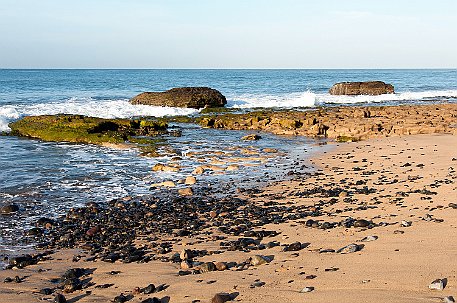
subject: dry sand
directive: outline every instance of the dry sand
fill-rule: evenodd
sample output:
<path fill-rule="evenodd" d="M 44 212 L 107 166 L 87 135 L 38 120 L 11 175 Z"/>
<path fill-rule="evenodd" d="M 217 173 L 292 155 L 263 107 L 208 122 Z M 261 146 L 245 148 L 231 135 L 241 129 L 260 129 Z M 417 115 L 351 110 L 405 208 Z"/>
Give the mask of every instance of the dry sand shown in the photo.
<path fill-rule="evenodd" d="M 454 239 L 457 225 L 457 209 L 450 208 L 447 204 L 457 202 L 455 179 L 457 166 L 457 137 L 450 135 L 418 135 L 340 144 L 330 151 L 313 158 L 312 162 L 323 174 L 288 182 L 275 183 L 259 194 L 248 197 L 259 201 L 272 200 L 276 202 L 313 205 L 331 198 L 301 195 L 306 189 L 321 188 L 343 188 L 348 194 L 336 199 L 334 204 L 326 203 L 322 210 L 324 215 L 312 219 L 330 222 L 338 222 L 348 217 L 371 220 L 378 226 L 371 229 L 337 227 L 325 230 L 305 226 L 303 219 L 282 224 L 265 226 L 265 229 L 280 231 L 280 235 L 265 241 L 278 240 L 282 245 L 295 242 L 310 243 L 308 247 L 296 252 L 283 252 L 280 246 L 259 252 L 265 255 L 275 255 L 271 263 L 241 271 L 230 270 L 178 277 L 178 264 L 157 262 L 142 264 L 130 264 L 80 261 L 76 263 L 71 262 L 73 256 L 83 252 L 71 250 L 57 252 L 51 260 L 19 270 L 0 271 L 0 281 L 15 276 L 26 277 L 22 283 L 0 283 L 0 302 L 35 302 L 52 301 L 54 297 L 35 293 L 40 288 L 53 286 L 49 279 L 57 277 L 70 267 L 80 267 L 96 269 L 89 277 L 96 285 L 114 283 L 112 287 L 104 289 L 92 287 L 66 295 L 68 302 L 108 302 L 121 293 L 130 294 L 136 286 L 145 287 L 150 283 L 170 285 L 167 289 L 154 295 L 160 298 L 169 298 L 169 302 L 209 302 L 216 292 L 239 293 L 234 301 L 251 302 L 442 302 L 443 297 L 453 295 L 457 297 L 457 243 Z M 360 240 L 369 235 L 379 236 L 376 241 L 365 242 L 362 250 L 351 254 L 319 253 L 319 249 L 337 249 Z M 227 251 L 223 253 L 203 257 L 198 261 L 243 261 L 257 252 Z M 219 250 L 219 241 L 193 244 L 198 239 L 189 239 L 185 248 Z M 428 290 L 428 284 L 438 278 L 448 278 L 448 284 L 443 291 Z M 375 188 L 374 194 L 356 193 L 354 188 Z M 130 302 L 139 302 L 153 295 L 136 295 Z M 260 287 L 249 287 L 258 279 L 266 284 Z M 313 292 L 299 293 L 306 286 L 315 287 Z M 402 220 L 413 222 L 409 227 L 401 227 Z M 426 192 L 410 193 L 423 188 L 437 194 Z M 111 270 L 122 271 L 117 275 L 109 275 Z M 180 252 L 184 246 L 176 246 L 173 250 Z M 355 185 L 358 180 L 367 184 Z M 305 278 L 315 274 L 314 280 Z M 423 220 L 429 214 L 431 219 Z"/>

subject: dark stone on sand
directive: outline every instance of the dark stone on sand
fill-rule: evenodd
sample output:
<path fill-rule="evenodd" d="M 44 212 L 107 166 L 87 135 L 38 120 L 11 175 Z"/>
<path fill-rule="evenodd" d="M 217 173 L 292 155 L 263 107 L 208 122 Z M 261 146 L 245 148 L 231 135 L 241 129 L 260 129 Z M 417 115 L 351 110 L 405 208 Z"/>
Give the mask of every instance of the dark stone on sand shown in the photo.
<path fill-rule="evenodd" d="M 1 207 L 0 208 L 0 214 L 7 215 L 14 213 L 19 211 L 19 207 L 15 204 L 7 204 L 9 205 L 5 205 Z"/>
<path fill-rule="evenodd" d="M 131 99 L 129 103 L 136 104 L 175 107 L 195 108 L 216 107 L 223 107 L 227 102 L 225 97 L 217 90 L 206 87 L 184 87 L 180 88 L 174 88 L 164 92 L 145 92 L 138 95 Z"/>
<path fill-rule="evenodd" d="M 330 89 L 329 92 L 332 95 L 373 95 L 390 94 L 394 94 L 394 88 L 391 84 L 387 84 L 381 81 L 369 81 L 367 82 L 343 82 L 334 84 Z"/>
<path fill-rule="evenodd" d="M 64 295 L 60 294 L 56 294 L 55 298 L 54 299 L 54 303 L 66 303 L 67 301 Z"/>
<path fill-rule="evenodd" d="M 224 303 L 232 300 L 232 296 L 230 294 L 226 293 L 218 293 L 212 298 L 211 303 Z"/>
<path fill-rule="evenodd" d="M 53 290 L 50 288 L 42 288 L 39 292 L 41 293 L 39 294 L 49 295 L 53 293 Z"/>
<path fill-rule="evenodd" d="M 121 294 L 120 295 L 115 297 L 113 301 L 115 303 L 124 303 L 129 300 L 128 299 L 125 295 Z"/>
<path fill-rule="evenodd" d="M 360 220 L 356 220 L 353 225 L 355 227 L 367 227 L 371 225 L 371 222 L 367 220 L 363 219 L 358 219 Z"/>
<path fill-rule="evenodd" d="M 361 244 L 360 245 L 352 243 L 353 244 L 350 244 L 337 250 L 337 253 L 345 254 L 349 253 L 353 253 L 361 250 L 364 246 L 365 245 Z"/>
<path fill-rule="evenodd" d="M 303 247 L 301 243 L 299 242 L 294 242 L 294 243 L 287 245 L 284 247 L 283 251 L 298 251 L 302 249 Z"/>
<path fill-rule="evenodd" d="M 156 290 L 156 288 L 154 284 L 149 284 L 149 285 L 145 287 L 142 291 L 144 294 L 150 294 L 155 292 Z"/>

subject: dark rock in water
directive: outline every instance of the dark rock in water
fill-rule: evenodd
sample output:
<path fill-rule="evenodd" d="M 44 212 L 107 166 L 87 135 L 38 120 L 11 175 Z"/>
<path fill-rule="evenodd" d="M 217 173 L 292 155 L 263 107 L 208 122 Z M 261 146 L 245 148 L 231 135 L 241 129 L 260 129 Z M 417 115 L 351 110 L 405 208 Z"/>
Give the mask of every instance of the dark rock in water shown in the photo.
<path fill-rule="evenodd" d="M 212 298 L 211 303 L 224 303 L 232 300 L 232 296 L 230 294 L 226 293 L 218 293 Z"/>
<path fill-rule="evenodd" d="M 66 303 L 67 301 L 64 295 L 60 294 L 57 294 L 54 299 L 54 303 Z"/>
<path fill-rule="evenodd" d="M 251 134 L 247 135 L 241 138 L 243 140 L 247 141 L 251 141 L 260 140 L 262 137 L 260 135 L 256 134 Z"/>
<path fill-rule="evenodd" d="M 184 87 L 180 88 L 174 88 L 164 92 L 145 92 L 138 95 L 131 99 L 129 103 L 158 106 L 180 107 L 193 108 L 216 107 L 223 107 L 227 102 L 225 97 L 217 90 L 206 87 Z"/>
<path fill-rule="evenodd" d="M 43 234 L 43 230 L 40 228 L 34 228 L 30 229 L 25 233 L 29 236 L 41 236 Z"/>
<path fill-rule="evenodd" d="M 334 84 L 330 89 L 329 92 L 332 95 L 373 95 L 390 94 L 394 94 L 394 88 L 391 84 L 387 84 L 381 81 L 369 81 L 367 82 L 343 82 Z"/>
<path fill-rule="evenodd" d="M 36 226 L 39 227 L 44 227 L 49 228 L 55 225 L 55 221 L 51 219 L 43 217 L 39 219 L 38 219 L 36 223 Z"/>
<path fill-rule="evenodd" d="M 19 207 L 15 204 L 7 204 L 9 205 L 5 205 L 1 207 L 0 208 L 0 214 L 6 215 L 14 213 L 19 211 Z"/>

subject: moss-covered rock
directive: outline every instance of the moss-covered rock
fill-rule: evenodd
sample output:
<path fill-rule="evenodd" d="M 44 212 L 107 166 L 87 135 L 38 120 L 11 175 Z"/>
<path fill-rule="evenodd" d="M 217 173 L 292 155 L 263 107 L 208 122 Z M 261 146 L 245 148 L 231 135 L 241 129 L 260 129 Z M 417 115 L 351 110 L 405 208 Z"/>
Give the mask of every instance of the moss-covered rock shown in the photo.
<path fill-rule="evenodd" d="M 11 131 L 11 135 L 39 139 L 44 141 L 95 144 L 100 145 L 128 143 L 133 147 L 139 149 L 149 155 L 157 155 L 157 147 L 164 144 L 166 140 L 157 136 L 167 133 L 167 123 L 163 121 L 119 119 L 105 119 L 93 117 L 88 117 L 80 115 L 67 115 L 62 114 L 58 115 L 28 116 L 9 124 Z"/>

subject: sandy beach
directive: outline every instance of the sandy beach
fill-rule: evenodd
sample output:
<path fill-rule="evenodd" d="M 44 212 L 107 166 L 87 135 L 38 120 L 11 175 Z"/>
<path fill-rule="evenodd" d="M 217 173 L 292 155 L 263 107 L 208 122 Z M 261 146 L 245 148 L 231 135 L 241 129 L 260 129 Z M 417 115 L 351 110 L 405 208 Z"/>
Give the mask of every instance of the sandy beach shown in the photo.
<path fill-rule="evenodd" d="M 38 293 L 43 288 L 54 288 L 59 285 L 50 281 L 59 277 L 70 268 L 90 269 L 82 278 L 84 289 L 64 294 L 68 302 L 108 302 L 123 293 L 130 302 L 154 302 L 145 300 L 156 296 L 164 302 L 210 302 L 216 293 L 229 293 L 237 302 L 275 302 L 287 300 L 294 302 L 442 302 L 444 297 L 455 295 L 457 245 L 452 239 L 457 223 L 457 210 L 448 205 L 457 201 L 454 169 L 457 156 L 454 149 L 457 137 L 450 135 L 415 135 L 401 137 L 376 139 L 360 142 L 336 144 L 304 165 L 312 165 L 317 169 L 314 173 L 302 172 L 299 165 L 289 174 L 294 174 L 294 180 L 274 183 L 260 191 L 240 196 L 260 205 L 271 203 L 290 206 L 302 206 L 314 212 L 312 216 L 277 224 L 268 224 L 259 229 L 279 232 L 276 236 L 263 238 L 262 243 L 277 241 L 280 245 L 260 250 L 253 245 L 233 250 L 221 249 L 216 230 L 192 237 L 168 237 L 174 243 L 170 254 L 179 253 L 184 249 L 207 250 L 209 254 L 192 259 L 196 262 L 236 262 L 237 266 L 224 270 L 179 276 L 180 263 L 153 261 L 145 264 L 95 261 L 85 261 L 89 255 L 85 250 L 61 250 L 51 255 L 52 260 L 44 261 L 26 268 L 0 271 L 0 281 L 18 276 L 22 282 L 0 283 L 0 302 L 30 302 L 53 301 L 55 296 Z M 275 256 L 270 262 L 255 266 L 238 266 L 254 255 Z M 428 285 L 436 279 L 448 279 L 444 290 L 431 290 Z M 142 289 L 152 283 L 156 286 L 166 284 L 165 290 L 146 295 Z M 340 253 L 336 251 L 350 244 L 356 244 L 356 252 Z M 344 225 L 348 218 L 359 220 L 349 228 Z M 300 242 L 299 247 L 286 247 L 295 242 Z M 230 235 L 225 241 L 240 239 Z M 301 291 L 308 286 L 310 292 Z"/>

